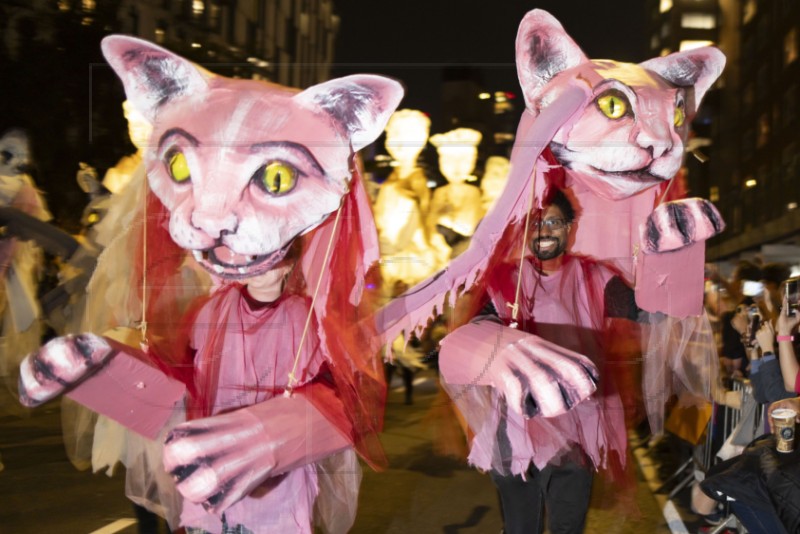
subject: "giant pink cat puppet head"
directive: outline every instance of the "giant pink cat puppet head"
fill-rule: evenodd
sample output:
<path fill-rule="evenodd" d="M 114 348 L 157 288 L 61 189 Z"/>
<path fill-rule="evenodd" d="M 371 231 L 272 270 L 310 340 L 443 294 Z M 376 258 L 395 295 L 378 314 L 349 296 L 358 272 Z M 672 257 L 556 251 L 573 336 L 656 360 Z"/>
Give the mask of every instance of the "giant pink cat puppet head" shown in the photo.
<path fill-rule="evenodd" d="M 403 95 L 402 87 L 395 81 L 372 75 L 357 75 L 328 81 L 301 91 L 259 81 L 218 77 L 185 59 L 148 42 L 125 36 L 111 36 L 102 41 L 103 54 L 123 81 L 128 99 L 153 125 L 153 132 L 145 155 L 149 185 L 170 213 L 169 232 L 176 244 L 193 254 L 201 265 L 215 275 L 230 279 L 249 277 L 263 273 L 280 261 L 294 239 L 318 226 L 339 207 L 350 186 L 352 155 L 378 137 Z"/>
<path fill-rule="evenodd" d="M 555 18 L 543 10 L 532 10 L 522 19 L 516 39 L 517 69 L 527 108 L 520 121 L 511 158 L 512 166 L 507 183 L 495 207 L 486 215 L 471 240 L 469 249 L 451 262 L 445 271 L 411 289 L 404 297 L 390 302 L 378 315 L 379 327 L 389 341 L 401 331 L 418 331 L 441 309 L 449 292 L 451 304 L 458 289 L 468 290 L 513 244 L 513 254 L 522 249 L 521 233 L 505 232 L 510 227 L 521 228 L 532 197 L 540 207 L 546 191 L 553 159 L 546 156 L 548 147 L 566 173 L 566 182 L 579 213 L 576 235 L 571 251 L 616 263 L 630 281 L 633 277 L 632 256 L 640 247 L 640 230 L 654 228 L 641 248 L 661 252 L 666 244 L 677 241 L 660 230 L 674 230 L 684 245 L 702 240 L 719 231 L 723 224 L 712 205 L 704 201 L 697 211 L 682 205 L 660 207 L 677 216 L 664 223 L 657 216 L 653 225 L 646 224 L 655 207 L 658 194 L 681 167 L 689 124 L 704 94 L 720 74 L 726 58 L 715 48 L 701 48 L 652 59 L 637 65 L 608 60 L 589 60 Z M 695 224 L 689 218 L 695 213 L 708 213 L 708 218 Z"/>
<path fill-rule="evenodd" d="M 542 9 L 528 12 L 521 23 L 516 42 L 517 69 L 528 112 L 537 115 L 569 87 L 581 86 L 592 103 L 557 133 L 549 145 L 558 160 L 579 181 L 603 197 L 617 199 L 628 197 L 672 178 L 681 167 L 689 125 L 704 95 L 721 73 L 725 63 L 725 57 L 719 50 L 709 47 L 694 49 L 648 60 L 638 65 L 609 60 L 589 60 L 556 19 Z"/>

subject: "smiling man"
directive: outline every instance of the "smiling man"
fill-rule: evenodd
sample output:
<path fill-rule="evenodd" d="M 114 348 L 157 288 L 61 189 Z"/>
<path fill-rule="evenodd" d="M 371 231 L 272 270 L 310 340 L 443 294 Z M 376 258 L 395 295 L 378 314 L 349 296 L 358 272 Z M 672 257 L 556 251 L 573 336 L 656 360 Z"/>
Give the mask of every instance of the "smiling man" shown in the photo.
<path fill-rule="evenodd" d="M 490 355 L 461 353 L 462 358 L 446 360 L 443 370 L 447 390 L 475 432 L 471 447 L 469 463 L 489 472 L 501 496 L 506 534 L 543 532 L 546 507 L 548 531 L 554 534 L 577 534 L 583 532 L 594 472 L 609 470 L 613 476 L 622 474 L 626 449 L 625 410 L 615 383 L 622 365 L 612 371 L 608 367 L 618 354 L 612 345 L 631 334 L 637 312 L 632 291 L 612 269 L 594 259 L 570 254 L 568 248 L 576 212 L 564 192 L 552 187 L 545 196 L 543 207 L 534 214 L 528 247 L 530 251 L 522 260 L 509 258 L 488 274 L 482 310 L 467 328 L 482 328 L 493 322 L 514 328 L 519 334 L 503 331 L 503 339 L 521 335 L 526 338 L 507 347 L 498 342 Z M 582 382 L 569 379 L 563 367 L 575 361 L 575 353 L 586 358 L 581 365 L 597 368 L 590 376 L 597 389 L 587 396 L 574 396 Z M 498 410 L 494 425 L 485 423 L 473 401 L 483 386 L 490 386 L 491 403 Z M 470 382 L 458 379 L 448 365 L 453 360 L 465 369 L 481 369 L 479 377 Z M 500 383 L 520 382 L 512 389 L 527 392 L 520 397 L 500 394 Z M 528 369 L 537 380 L 528 380 L 518 369 Z M 546 355 L 548 351 L 563 352 L 558 359 Z M 481 376 L 495 373 L 497 380 L 483 380 Z M 479 367 L 471 366 L 472 357 L 478 361 Z M 548 389 L 556 383 L 559 389 Z M 509 371 L 503 375 L 501 366 Z"/>
<path fill-rule="evenodd" d="M 533 253 L 542 264 L 542 271 L 549 275 L 561 266 L 567 246 L 567 239 L 575 217 L 573 208 L 566 196 L 559 189 L 553 196 L 552 203 L 544 209 L 540 218 L 534 223 L 534 237 L 531 244 Z"/>

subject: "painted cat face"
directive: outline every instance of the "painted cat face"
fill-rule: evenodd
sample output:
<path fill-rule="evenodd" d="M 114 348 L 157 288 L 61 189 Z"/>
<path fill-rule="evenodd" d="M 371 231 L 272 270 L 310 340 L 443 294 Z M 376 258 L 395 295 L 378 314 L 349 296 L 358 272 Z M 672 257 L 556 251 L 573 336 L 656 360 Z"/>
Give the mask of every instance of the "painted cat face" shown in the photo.
<path fill-rule="evenodd" d="M 690 121 L 695 113 L 702 97 L 722 71 L 725 61 L 721 52 L 713 48 L 696 49 L 649 60 L 638 65 L 605 60 L 590 61 L 566 33 L 558 21 L 544 11 L 534 10 L 523 19 L 516 41 L 518 74 L 528 110 L 536 114 L 567 87 L 579 85 L 587 92 L 587 104 L 576 118 L 556 134 L 550 146 L 557 159 L 582 183 L 603 197 L 614 199 L 626 198 L 671 178 L 680 168 Z"/>
<path fill-rule="evenodd" d="M 376 139 L 402 97 L 402 87 L 395 81 L 375 76 L 358 75 L 334 80 L 300 91 L 262 82 L 215 76 L 184 59 L 150 43 L 129 37 L 113 36 L 103 40 L 103 53 L 123 81 L 128 97 L 154 127 L 145 155 L 149 185 L 170 213 L 169 230 L 173 240 L 184 249 L 190 250 L 205 269 L 225 278 L 251 277 L 267 271 L 280 261 L 296 237 L 315 228 L 337 209 L 348 190 L 353 153 Z"/>

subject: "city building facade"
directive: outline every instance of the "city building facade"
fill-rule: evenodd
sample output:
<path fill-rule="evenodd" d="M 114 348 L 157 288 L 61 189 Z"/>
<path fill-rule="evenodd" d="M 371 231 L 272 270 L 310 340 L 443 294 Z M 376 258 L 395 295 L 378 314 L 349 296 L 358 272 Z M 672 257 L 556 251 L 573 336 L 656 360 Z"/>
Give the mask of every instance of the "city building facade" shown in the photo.
<path fill-rule="evenodd" d="M 656 56 L 692 46 L 712 44 L 720 47 L 727 57 L 727 65 L 715 90 L 710 93 L 693 125 L 695 137 L 689 142 L 697 158 L 687 157 L 689 194 L 712 199 L 728 224 L 725 232 L 708 244 L 708 257 L 712 260 L 730 260 L 761 255 L 764 261 L 788 261 L 797 264 L 800 258 L 785 254 L 769 257 L 769 250 L 791 250 L 793 245 L 800 245 L 800 132 L 798 122 L 798 99 L 800 95 L 800 3 L 793 0 L 649 0 L 648 5 L 648 36 L 651 53 Z"/>

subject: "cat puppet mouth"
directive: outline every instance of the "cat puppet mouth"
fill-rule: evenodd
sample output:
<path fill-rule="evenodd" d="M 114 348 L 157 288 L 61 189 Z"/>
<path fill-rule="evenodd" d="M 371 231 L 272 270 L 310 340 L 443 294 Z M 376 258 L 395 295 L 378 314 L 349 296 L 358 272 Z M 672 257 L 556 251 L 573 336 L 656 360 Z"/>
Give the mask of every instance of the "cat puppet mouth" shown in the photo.
<path fill-rule="evenodd" d="M 602 169 L 589 164 L 578 164 L 570 160 L 569 156 L 571 151 L 563 145 L 559 143 L 552 142 L 550 146 L 555 156 L 565 167 L 576 171 L 580 173 L 602 177 L 612 178 L 617 181 L 629 182 L 631 185 L 640 184 L 656 184 L 668 180 L 669 178 L 652 173 L 650 164 L 641 168 L 622 171 L 611 171 Z"/>
<path fill-rule="evenodd" d="M 606 171 L 592 167 L 594 172 L 599 175 L 604 175 L 631 181 L 638 183 L 648 183 L 657 184 L 668 179 L 657 175 L 656 175 L 649 171 L 648 168 L 628 171 Z"/>
<path fill-rule="evenodd" d="M 265 273 L 274 267 L 283 260 L 292 243 L 289 242 L 281 248 L 271 253 L 259 255 L 250 255 L 240 254 L 223 245 L 204 250 L 192 250 L 195 260 L 205 269 L 216 276 L 233 280 L 254 277 Z"/>

